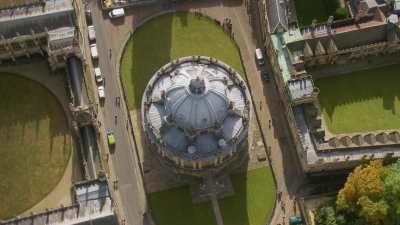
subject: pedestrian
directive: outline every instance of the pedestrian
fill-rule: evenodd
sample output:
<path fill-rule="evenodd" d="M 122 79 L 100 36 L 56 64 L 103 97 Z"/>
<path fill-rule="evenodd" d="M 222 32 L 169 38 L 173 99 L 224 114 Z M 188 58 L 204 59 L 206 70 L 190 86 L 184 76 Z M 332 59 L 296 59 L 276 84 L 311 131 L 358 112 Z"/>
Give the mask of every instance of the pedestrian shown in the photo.
<path fill-rule="evenodd" d="M 112 55 L 112 51 L 110 47 L 109 52 L 109 57 L 111 60 Z"/>
<path fill-rule="evenodd" d="M 117 115 L 115 115 L 115 124 L 117 124 Z"/>
<path fill-rule="evenodd" d="M 118 188 L 118 179 L 114 180 L 114 189 L 117 190 Z"/>
<path fill-rule="evenodd" d="M 117 105 L 119 108 L 120 104 L 120 97 L 116 97 L 115 100 L 116 107 Z"/>

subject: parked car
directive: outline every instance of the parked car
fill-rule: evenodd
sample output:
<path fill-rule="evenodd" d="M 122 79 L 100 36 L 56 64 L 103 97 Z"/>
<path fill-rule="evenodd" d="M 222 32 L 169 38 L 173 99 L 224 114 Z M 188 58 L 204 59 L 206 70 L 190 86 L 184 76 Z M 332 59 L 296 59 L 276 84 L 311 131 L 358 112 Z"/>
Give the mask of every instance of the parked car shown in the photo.
<path fill-rule="evenodd" d="M 264 65 L 265 62 L 263 54 L 261 49 L 259 48 L 258 47 L 255 51 L 255 55 L 256 61 L 258 66 L 260 66 Z"/>
<path fill-rule="evenodd" d="M 110 129 L 106 131 L 107 140 L 109 147 L 111 147 L 115 146 L 116 140 L 115 142 L 115 137 L 112 130 Z"/>
<path fill-rule="evenodd" d="M 95 44 L 91 44 L 90 47 L 91 55 L 93 59 L 98 59 L 98 54 L 97 45 L 94 43 Z"/>
<path fill-rule="evenodd" d="M 99 97 L 101 100 L 105 99 L 105 89 L 103 85 L 99 85 L 101 86 L 98 86 L 98 93 Z"/>
<path fill-rule="evenodd" d="M 93 25 L 89 25 L 91 26 L 88 26 L 88 33 L 89 39 L 90 41 L 94 41 L 96 40 L 95 29 Z"/>
<path fill-rule="evenodd" d="M 267 82 L 271 80 L 271 76 L 266 70 L 262 70 L 264 71 L 261 71 L 261 75 L 263 80 L 267 81 Z"/>
<path fill-rule="evenodd" d="M 103 77 L 101 71 L 99 67 L 96 67 L 94 70 L 95 74 L 95 78 L 97 83 L 102 83 L 103 81 Z"/>
<path fill-rule="evenodd" d="M 118 9 L 114 9 L 109 12 L 109 17 L 112 18 L 117 18 L 125 16 L 125 13 L 123 8 L 116 8 Z"/>

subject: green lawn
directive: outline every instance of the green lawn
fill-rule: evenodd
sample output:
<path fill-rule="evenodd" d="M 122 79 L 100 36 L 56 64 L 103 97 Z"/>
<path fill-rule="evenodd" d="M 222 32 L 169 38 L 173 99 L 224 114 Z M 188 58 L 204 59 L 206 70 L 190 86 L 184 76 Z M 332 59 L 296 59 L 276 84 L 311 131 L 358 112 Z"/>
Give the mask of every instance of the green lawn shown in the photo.
<path fill-rule="evenodd" d="M 270 169 L 266 167 L 249 171 L 247 174 L 236 174 L 231 177 L 235 192 L 234 196 L 220 200 L 220 205 L 223 216 L 224 224 L 227 225 L 263 225 L 267 224 L 268 218 L 272 215 L 272 211 L 275 203 L 275 193 L 276 191 L 272 173 Z"/>
<path fill-rule="evenodd" d="M 121 74 L 128 100 L 128 105 L 129 109 L 139 109 L 143 92 L 149 80 L 152 76 L 160 67 L 173 60 L 184 56 L 197 55 L 211 56 L 223 61 L 234 68 L 242 75 L 244 74 L 239 54 L 232 39 L 212 20 L 204 17 L 195 16 L 193 13 L 178 12 L 180 13 L 167 14 L 153 19 L 137 29 L 131 39 L 125 47 L 121 62 Z"/>
<path fill-rule="evenodd" d="M 187 185 L 184 187 L 176 188 L 165 191 L 150 194 L 149 200 L 153 218 L 157 225 L 216 225 L 212 208 L 210 202 L 203 203 L 199 204 L 192 204 L 190 189 Z"/>
<path fill-rule="evenodd" d="M 315 82 L 321 92 L 319 98 L 325 120 L 330 131 L 337 134 L 340 133 L 363 132 L 385 129 L 393 129 L 400 128 L 400 78 L 399 73 L 400 69 L 400 65 L 395 65 L 364 71 L 358 71 L 350 74 L 320 79 Z"/>
<path fill-rule="evenodd" d="M 232 181 L 236 195 L 220 200 L 219 202 L 225 225 L 262 225 L 266 224 L 267 220 L 271 215 L 275 199 L 275 185 L 269 168 L 260 168 L 249 172 L 246 174 L 236 174 L 232 176 Z M 216 224 L 213 212 L 209 202 L 201 204 L 192 204 L 190 190 L 188 186 L 150 194 L 149 200 L 152 210 L 152 214 L 156 224 L 161 225 L 212 225 Z"/>
<path fill-rule="evenodd" d="M 0 94 L 1 98 L 0 105 L 0 220 L 15 216 L 30 208 L 44 198 L 58 183 L 64 172 L 72 151 L 72 139 L 68 128 L 68 124 L 63 109 L 57 100 L 46 88 L 35 82 L 13 74 L 0 73 Z"/>
<path fill-rule="evenodd" d="M 319 22 L 323 22 L 327 21 L 327 20 L 330 15 L 335 16 L 335 11 L 340 7 L 339 2 L 339 0 L 295 0 L 295 4 L 297 17 L 300 25 L 302 26 L 306 26 L 311 24 L 313 19 L 315 19 Z"/>

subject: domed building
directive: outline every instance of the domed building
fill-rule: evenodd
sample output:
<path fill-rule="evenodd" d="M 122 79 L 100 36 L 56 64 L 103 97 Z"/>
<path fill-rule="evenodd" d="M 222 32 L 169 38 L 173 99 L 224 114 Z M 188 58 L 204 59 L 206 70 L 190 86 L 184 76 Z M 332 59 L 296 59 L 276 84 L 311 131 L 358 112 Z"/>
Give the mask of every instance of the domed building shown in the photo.
<path fill-rule="evenodd" d="M 158 155 L 163 163 L 178 173 L 200 176 L 218 173 L 223 169 L 240 163 L 247 155 L 247 149 L 242 147 L 246 140 L 250 121 L 251 109 L 250 95 L 245 83 L 235 71 L 227 65 L 212 58 L 200 56 L 193 56 L 178 59 L 164 66 L 154 74 L 147 86 L 142 99 L 142 124 L 147 138 L 155 148 Z"/>

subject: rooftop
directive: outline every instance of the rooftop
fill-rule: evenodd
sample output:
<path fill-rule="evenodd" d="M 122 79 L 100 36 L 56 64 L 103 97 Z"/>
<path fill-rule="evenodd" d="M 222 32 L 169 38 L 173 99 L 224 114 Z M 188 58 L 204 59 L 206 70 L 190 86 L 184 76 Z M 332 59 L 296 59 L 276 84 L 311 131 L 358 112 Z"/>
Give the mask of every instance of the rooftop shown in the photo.
<path fill-rule="evenodd" d="M 288 31 L 283 33 L 270 35 L 272 36 L 271 37 L 274 47 L 276 51 L 278 62 L 281 69 L 283 80 L 286 82 L 291 79 L 291 75 L 290 71 L 292 70 L 292 65 L 290 60 L 286 49 L 286 45 L 289 41 L 293 41 L 302 40 L 302 36 L 301 36 L 300 32 L 298 32 Z"/>
<path fill-rule="evenodd" d="M 312 78 L 310 77 L 306 78 L 294 79 L 289 80 L 287 84 L 288 86 L 289 92 L 292 99 L 293 100 L 299 99 L 311 96 L 314 93 L 315 89 Z"/>
<path fill-rule="evenodd" d="M 267 1 L 268 5 L 267 8 L 267 12 L 269 25 L 269 29 L 271 33 L 282 32 L 287 31 L 288 29 L 287 6 L 285 0 L 269 0 L 270 1 Z"/>
<path fill-rule="evenodd" d="M 108 194 L 107 183 L 96 180 L 94 181 L 89 181 L 78 184 L 75 188 L 75 192 L 78 202 L 79 203 L 73 205 L 50 210 L 42 213 L 36 214 L 23 218 L 18 218 L 4 222 L 3 225 L 87 225 L 113 225 L 118 224 L 115 215 L 112 201 Z"/>
<path fill-rule="evenodd" d="M 245 84 L 235 72 L 226 65 L 222 66 L 216 63 L 188 61 L 171 67 L 164 67 L 150 82 L 146 91 L 150 94 L 142 99 L 147 107 L 142 107 L 145 119 L 145 129 L 154 134 L 153 138 L 166 148 L 171 154 L 186 158 L 200 158 L 210 156 L 232 148 L 236 141 L 242 139 L 248 125 L 249 113 L 249 96 Z"/>
<path fill-rule="evenodd" d="M 30 35 L 33 33 L 40 33 L 63 27 L 74 27 L 74 21 L 73 17 L 74 13 L 74 9 L 71 0 L 48 0 L 41 4 L 30 5 L 14 8 L 4 9 L 0 10 L 0 34 L 5 38 L 12 38 L 18 35 L 22 36 L 25 35 Z"/>

